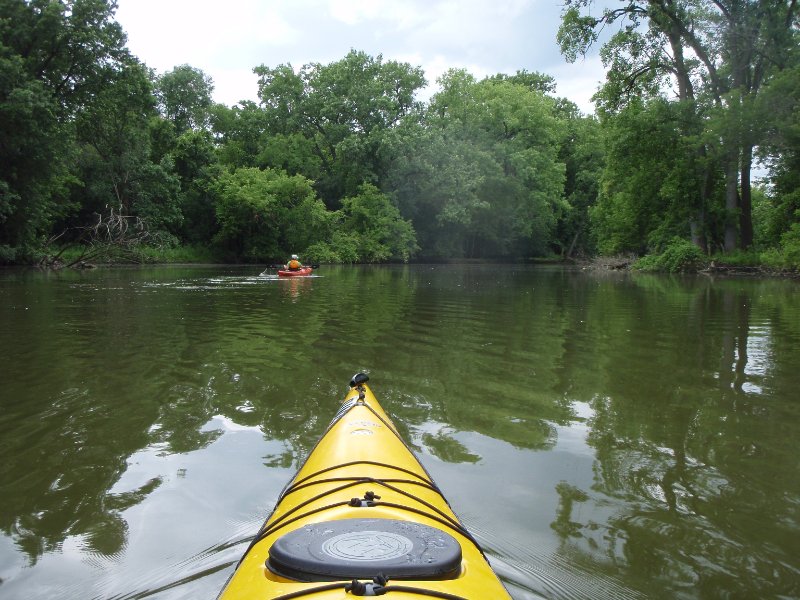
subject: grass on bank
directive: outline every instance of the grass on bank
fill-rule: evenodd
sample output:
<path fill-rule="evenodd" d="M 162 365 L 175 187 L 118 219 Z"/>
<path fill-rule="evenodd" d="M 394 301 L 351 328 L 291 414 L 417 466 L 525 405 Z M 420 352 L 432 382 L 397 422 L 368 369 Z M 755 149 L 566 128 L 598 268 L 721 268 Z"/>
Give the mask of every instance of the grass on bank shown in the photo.
<path fill-rule="evenodd" d="M 144 246 L 140 250 L 140 255 L 144 258 L 142 262 L 153 263 L 199 263 L 203 264 L 223 262 L 219 254 L 212 249 L 206 246 L 182 246 L 170 248 L 157 248 Z"/>
<path fill-rule="evenodd" d="M 114 264 L 151 264 L 190 263 L 204 264 L 225 262 L 214 249 L 204 246 L 194 246 L 160 247 L 141 245 L 134 248 L 121 248 L 116 246 L 100 247 L 89 249 L 85 246 L 75 245 L 56 251 L 46 251 L 34 262 L 56 268 L 66 266 L 80 266 L 79 262 L 89 265 Z"/>
<path fill-rule="evenodd" d="M 717 270 L 752 270 L 768 272 L 800 272 L 800 226 L 796 232 L 790 230 L 790 234 L 796 233 L 796 240 L 794 235 L 785 235 L 779 248 L 771 248 L 761 251 L 754 250 L 742 251 L 707 256 L 696 246 L 686 239 L 674 238 L 661 253 L 647 255 L 639 259 L 632 265 L 632 269 L 646 272 L 689 273 L 708 269 Z"/>

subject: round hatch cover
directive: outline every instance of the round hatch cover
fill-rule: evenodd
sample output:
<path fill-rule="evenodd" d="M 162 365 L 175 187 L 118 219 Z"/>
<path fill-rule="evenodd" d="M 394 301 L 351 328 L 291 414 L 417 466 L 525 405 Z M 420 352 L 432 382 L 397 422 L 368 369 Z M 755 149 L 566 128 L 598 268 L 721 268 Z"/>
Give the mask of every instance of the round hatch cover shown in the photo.
<path fill-rule="evenodd" d="M 460 544 L 449 534 L 441 530 L 417 523 L 386 519 L 346 519 L 309 525 L 286 534 L 275 541 L 270 549 L 266 566 L 278 575 L 301 581 L 313 581 L 347 579 L 370 579 L 381 573 L 390 578 L 416 579 L 451 578 L 458 575 L 462 556 Z"/>

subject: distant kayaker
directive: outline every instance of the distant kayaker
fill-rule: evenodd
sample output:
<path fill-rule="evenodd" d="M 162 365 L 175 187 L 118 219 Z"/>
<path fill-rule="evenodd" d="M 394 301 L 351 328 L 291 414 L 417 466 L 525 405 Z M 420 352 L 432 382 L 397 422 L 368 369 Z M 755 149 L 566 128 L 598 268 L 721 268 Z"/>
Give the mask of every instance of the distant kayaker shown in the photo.
<path fill-rule="evenodd" d="M 293 254 L 290 259 L 286 265 L 287 270 L 295 271 L 303 268 L 303 266 L 299 259 L 298 255 Z"/>

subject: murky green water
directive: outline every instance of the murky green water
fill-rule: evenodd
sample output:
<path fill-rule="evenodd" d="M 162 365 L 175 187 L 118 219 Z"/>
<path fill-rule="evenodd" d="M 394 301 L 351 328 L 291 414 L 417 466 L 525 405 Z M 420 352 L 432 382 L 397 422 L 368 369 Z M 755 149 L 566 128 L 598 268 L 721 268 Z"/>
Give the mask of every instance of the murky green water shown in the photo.
<path fill-rule="evenodd" d="M 286 281 L 258 276 L 258 268 L 168 268 L 100 270 L 82 273 L 0 272 L 0 595 L 4 599 L 213 598 L 281 490 L 335 412 L 352 373 L 368 370 L 374 391 L 481 544 L 515 598 L 757 598 L 800 597 L 800 286 L 796 282 L 612 275 L 519 266 L 502 271 L 484 266 L 412 266 L 376 268 L 322 268 L 316 278 Z"/>

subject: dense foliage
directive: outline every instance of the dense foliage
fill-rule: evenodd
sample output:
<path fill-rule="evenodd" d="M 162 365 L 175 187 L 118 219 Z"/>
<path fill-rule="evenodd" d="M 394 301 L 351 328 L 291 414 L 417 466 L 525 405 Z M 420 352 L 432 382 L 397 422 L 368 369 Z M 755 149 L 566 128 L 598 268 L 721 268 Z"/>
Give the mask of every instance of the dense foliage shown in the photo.
<path fill-rule="evenodd" d="M 51 259 L 69 245 L 132 246 L 124 226 L 97 234 L 101 224 L 137 222 L 148 234 L 135 237 L 151 247 L 137 256 L 174 255 L 177 248 L 195 248 L 200 256 L 232 261 L 276 261 L 293 252 L 316 262 L 374 262 L 417 259 L 570 257 L 597 253 L 661 253 L 688 239 L 701 255 L 745 249 L 760 253 L 772 265 L 797 265 L 800 260 L 800 83 L 795 4 L 763 0 L 625 2 L 593 18 L 589 0 L 568 0 L 558 38 L 568 60 L 587 51 L 605 25 L 623 24 L 601 50 L 608 78 L 596 97 L 599 117 L 583 116 L 572 102 L 554 95 L 554 79 L 539 73 L 500 74 L 480 80 L 463 70 L 451 70 L 438 80 L 438 91 L 425 103 L 416 100 L 427 82 L 421 68 L 355 51 L 330 64 L 257 66 L 259 103 L 246 102 L 230 107 L 214 103 L 212 79 L 188 64 L 157 75 L 130 54 L 111 0 L 0 0 L 0 264 Z M 769 171 L 767 186 L 753 188 L 749 173 L 757 157 Z"/>
<path fill-rule="evenodd" d="M 607 71 L 605 84 L 595 97 L 608 151 L 601 187 L 592 216 L 600 250 L 608 252 L 661 252 L 675 236 L 688 239 L 704 253 L 771 250 L 791 265 L 798 219 L 797 138 L 800 92 L 798 85 L 798 3 L 779 0 L 628 0 L 608 3 L 601 12 L 590 0 L 567 0 L 558 37 L 564 55 L 572 61 L 597 42 L 602 32 L 612 32 L 600 50 Z M 767 195 L 755 207 L 751 174 L 757 157 L 768 165 Z"/>

